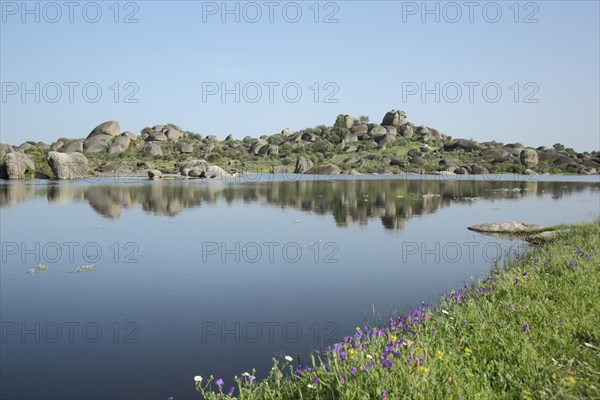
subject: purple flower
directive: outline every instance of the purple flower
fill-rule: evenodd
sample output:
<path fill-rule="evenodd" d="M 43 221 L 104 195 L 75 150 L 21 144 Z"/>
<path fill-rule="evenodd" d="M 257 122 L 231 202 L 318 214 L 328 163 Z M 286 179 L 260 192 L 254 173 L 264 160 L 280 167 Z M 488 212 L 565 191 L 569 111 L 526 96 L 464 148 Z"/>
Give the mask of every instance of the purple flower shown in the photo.
<path fill-rule="evenodd" d="M 515 278 L 514 282 L 514 286 L 515 285 L 519 283 L 519 278 Z"/>
<path fill-rule="evenodd" d="M 346 374 L 345 373 L 343 374 L 342 375 L 340 379 L 340 384 L 344 384 L 346 382 L 347 378 Z"/>
<path fill-rule="evenodd" d="M 578 265 L 578 261 L 576 260 L 569 260 L 569 264 L 572 265 L 578 266 L 576 265 Z"/>
<path fill-rule="evenodd" d="M 312 381 L 313 383 L 313 384 L 317 385 L 319 382 L 319 380 L 317 376 L 315 376 Z"/>
<path fill-rule="evenodd" d="M 340 358 L 343 360 L 347 358 L 347 353 L 342 351 L 341 353 L 340 351 Z"/>
<path fill-rule="evenodd" d="M 351 370 L 351 374 L 354 376 L 355 376 L 357 372 L 357 368 L 353 367 Z"/>
<path fill-rule="evenodd" d="M 533 261 L 534 263 L 538 263 L 539 261 L 538 257 L 537 259 L 536 257 Z"/>
<path fill-rule="evenodd" d="M 383 368 L 390 367 L 394 364 L 393 363 L 391 360 L 385 359 L 382 364 Z"/>
<path fill-rule="evenodd" d="M 419 358 L 418 361 L 419 366 L 423 365 L 424 361 L 423 358 Z"/>
<path fill-rule="evenodd" d="M 512 311 L 514 308 L 513 304 L 511 302 L 509 306 Z"/>
<path fill-rule="evenodd" d="M 387 393 L 384 389 L 381 393 L 381 396 L 382 400 L 386 400 L 387 398 Z"/>
<path fill-rule="evenodd" d="M 527 323 L 526 322 L 523 326 L 523 331 L 529 331 L 530 327 L 531 326 Z"/>
<path fill-rule="evenodd" d="M 558 322 L 559 322 L 560 326 L 561 325 L 565 322 L 564 321 L 561 317 Z"/>
<path fill-rule="evenodd" d="M 253 382 L 255 379 L 255 377 L 251 375 L 249 377 L 248 375 L 248 380 L 250 383 L 254 383 Z"/>
<path fill-rule="evenodd" d="M 169 396 L 168 399 L 169 400 L 174 400 L 174 397 L 173 396 Z"/>
<path fill-rule="evenodd" d="M 222 387 L 224 383 L 223 379 L 220 378 L 215 381 L 215 384 L 220 388 Z"/>
<path fill-rule="evenodd" d="M 233 387 L 230 387 L 229 392 L 228 392 L 230 396 L 234 394 L 235 390 L 235 387 L 231 386 Z"/>

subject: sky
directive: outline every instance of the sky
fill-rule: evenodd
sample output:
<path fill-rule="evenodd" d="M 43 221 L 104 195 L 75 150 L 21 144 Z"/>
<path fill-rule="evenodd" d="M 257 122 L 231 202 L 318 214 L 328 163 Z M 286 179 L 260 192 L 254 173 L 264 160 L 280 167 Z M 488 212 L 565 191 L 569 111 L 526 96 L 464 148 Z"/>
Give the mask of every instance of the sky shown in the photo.
<path fill-rule="evenodd" d="M 122 131 L 140 132 L 144 127 L 173 122 L 188 131 L 222 138 L 231 133 L 237 138 L 277 133 L 286 127 L 294 131 L 322 124 L 332 125 L 338 114 L 365 115 L 378 124 L 390 109 L 403 109 L 414 124 L 431 126 L 448 135 L 482 141 L 518 142 L 535 147 L 559 142 L 580 151 L 600 150 L 600 10 L 598 1 L 413 2 L 409 1 L 258 1 L 254 2 L 170 1 L 25 2 L 1 0 L 0 75 L 1 80 L 0 141 L 17 145 L 27 140 L 51 142 L 61 137 L 84 138 L 99 122 L 118 120 Z"/>

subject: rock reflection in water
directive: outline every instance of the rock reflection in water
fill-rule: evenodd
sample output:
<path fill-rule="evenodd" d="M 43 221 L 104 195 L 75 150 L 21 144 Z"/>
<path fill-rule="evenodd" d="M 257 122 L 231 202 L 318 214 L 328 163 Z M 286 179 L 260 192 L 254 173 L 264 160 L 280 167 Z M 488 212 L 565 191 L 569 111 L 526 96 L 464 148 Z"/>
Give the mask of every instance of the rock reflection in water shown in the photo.
<path fill-rule="evenodd" d="M 454 202 L 470 202 L 478 198 L 487 199 L 516 199 L 527 196 L 549 196 L 559 198 L 574 192 L 600 188 L 597 182 L 492 181 L 459 181 L 409 180 L 366 180 L 340 180 L 318 181 L 310 180 L 245 183 L 232 183 L 192 181 L 158 181 L 136 184 L 117 183 L 103 184 L 83 184 L 64 182 L 45 185 L 34 185 L 22 182 L 0 185 L 0 208 L 45 196 L 50 204 L 68 204 L 72 202 L 86 201 L 99 214 L 105 217 L 115 219 L 121 218 L 123 209 L 129 209 L 140 205 L 145 212 L 157 215 L 176 216 L 186 209 L 224 201 L 229 204 L 236 202 L 257 203 L 267 206 L 277 206 L 287 210 L 291 208 L 324 215 L 332 214 L 337 225 L 366 224 L 369 219 L 379 219 L 387 229 L 402 229 L 406 221 L 416 215 L 426 215 Z"/>

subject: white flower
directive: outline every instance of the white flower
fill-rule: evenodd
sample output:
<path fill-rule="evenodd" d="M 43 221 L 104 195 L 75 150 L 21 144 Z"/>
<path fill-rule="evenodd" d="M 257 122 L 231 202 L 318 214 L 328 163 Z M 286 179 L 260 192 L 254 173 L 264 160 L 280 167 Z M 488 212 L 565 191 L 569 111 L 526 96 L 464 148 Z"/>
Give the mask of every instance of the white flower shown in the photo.
<path fill-rule="evenodd" d="M 367 354 L 366 358 L 367 357 L 369 359 L 373 359 L 372 355 Z"/>
<path fill-rule="evenodd" d="M 312 388 L 315 387 L 311 384 L 308 384 L 307 386 L 308 388 Z"/>
<path fill-rule="evenodd" d="M 447 314 L 445 315 L 449 315 L 449 312 L 445 310 L 442 309 L 442 313 Z"/>
<path fill-rule="evenodd" d="M 290 356 L 286 356 L 284 357 L 286 361 L 291 362 L 293 361 L 293 358 Z"/>
<path fill-rule="evenodd" d="M 198 376 L 200 375 L 196 376 L 195 375 L 194 380 L 196 382 L 202 382 L 203 379 L 202 376 Z"/>
<path fill-rule="evenodd" d="M 251 375 L 247 372 L 244 372 L 242 375 L 245 377 L 247 377 Z"/>

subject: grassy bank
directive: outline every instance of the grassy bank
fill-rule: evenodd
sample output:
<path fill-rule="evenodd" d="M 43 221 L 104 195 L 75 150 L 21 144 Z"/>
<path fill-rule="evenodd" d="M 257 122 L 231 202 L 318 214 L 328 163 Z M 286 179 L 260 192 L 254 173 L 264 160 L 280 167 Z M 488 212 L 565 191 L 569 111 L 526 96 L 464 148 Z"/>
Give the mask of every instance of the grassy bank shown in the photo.
<path fill-rule="evenodd" d="M 248 399 L 357 399 L 376 398 L 399 399 L 463 398 L 468 399 L 600 398 L 600 223 L 575 226 L 552 241 L 513 261 L 510 266 L 493 269 L 487 278 L 469 287 L 443 295 L 438 306 L 424 305 L 407 315 L 391 318 L 387 326 L 379 328 L 359 328 L 341 343 L 314 357 L 311 366 L 296 366 L 291 359 L 276 360 L 268 378 L 259 382 L 253 379 L 252 372 L 241 375 L 234 380 L 195 377 L 196 387 L 207 398 L 227 398 L 233 386 L 233 397 Z"/>

